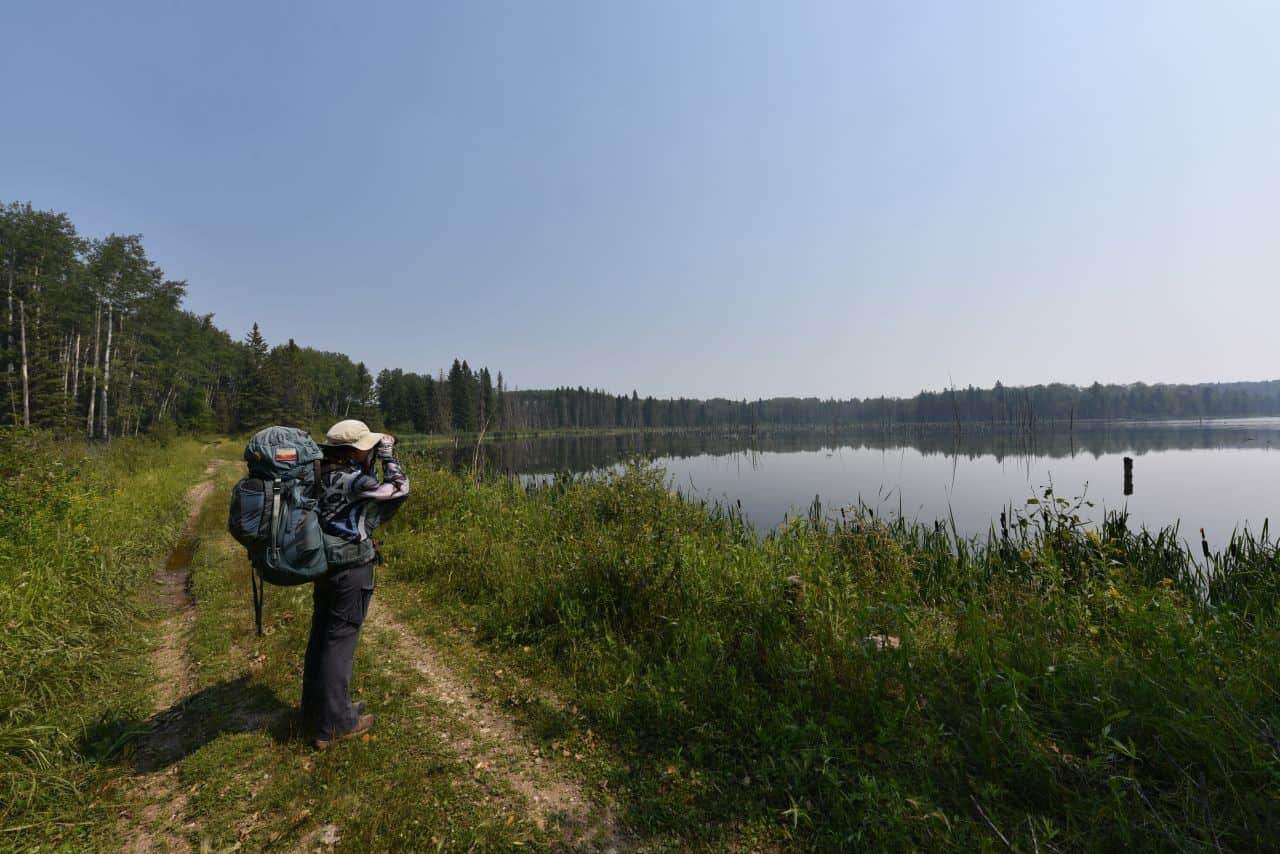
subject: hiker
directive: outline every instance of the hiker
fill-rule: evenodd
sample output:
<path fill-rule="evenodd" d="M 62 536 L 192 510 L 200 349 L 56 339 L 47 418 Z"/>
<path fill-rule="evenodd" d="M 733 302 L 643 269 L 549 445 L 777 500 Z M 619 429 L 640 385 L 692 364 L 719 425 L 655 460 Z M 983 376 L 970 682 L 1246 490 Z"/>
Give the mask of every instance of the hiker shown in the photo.
<path fill-rule="evenodd" d="M 317 749 L 326 749 L 337 739 L 361 733 L 371 728 L 375 716 L 364 713 L 364 705 L 351 703 L 350 684 L 358 637 L 374 588 L 374 564 L 379 560 L 371 534 L 376 527 L 390 518 L 408 496 L 409 482 L 394 454 L 395 437 L 371 431 L 364 422 L 352 419 L 333 424 L 322 443 L 320 518 L 325 536 L 329 573 L 314 584 L 312 625 L 305 657 L 302 696 L 302 717 L 313 729 Z M 382 481 L 375 476 L 376 462 L 381 461 Z"/>

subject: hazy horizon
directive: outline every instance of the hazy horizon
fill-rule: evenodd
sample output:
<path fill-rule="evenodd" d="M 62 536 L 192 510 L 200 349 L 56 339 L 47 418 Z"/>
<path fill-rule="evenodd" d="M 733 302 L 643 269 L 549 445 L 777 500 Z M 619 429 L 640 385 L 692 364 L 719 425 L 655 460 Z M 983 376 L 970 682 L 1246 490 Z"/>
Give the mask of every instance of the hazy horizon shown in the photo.
<path fill-rule="evenodd" d="M 343 352 L 371 366 L 434 372 L 457 356 L 493 368 L 519 388 L 587 387 L 659 397 L 906 397 L 952 385 L 1231 382 L 1274 373 L 1271 322 L 1280 308 L 1280 244 L 1270 234 L 1280 217 L 1280 115 L 1271 92 L 1280 64 L 1268 42 L 1280 23 L 1280 6 L 1261 4 L 875 5 L 721 3 L 308 6 L 303 12 L 239 3 L 178 8 L 162 3 L 107 5 L 18 2 L 0 14 L 10 38 L 0 69 L 15 84 L 0 94 L 11 129 L 0 146 L 0 197 L 68 213 L 85 236 L 138 232 L 168 276 L 189 281 L 188 305 L 241 339 L 255 320 L 269 340 Z"/>

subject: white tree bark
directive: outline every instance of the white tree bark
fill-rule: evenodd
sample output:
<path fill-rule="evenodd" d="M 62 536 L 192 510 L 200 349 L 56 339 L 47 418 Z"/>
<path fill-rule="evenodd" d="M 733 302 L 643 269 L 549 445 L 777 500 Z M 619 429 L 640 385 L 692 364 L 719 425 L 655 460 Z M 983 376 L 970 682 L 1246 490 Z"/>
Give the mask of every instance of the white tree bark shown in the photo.
<path fill-rule="evenodd" d="M 26 332 L 25 301 L 19 300 L 21 363 L 21 383 L 22 387 L 23 427 L 30 427 L 29 371 Z"/>
<path fill-rule="evenodd" d="M 90 378 L 90 392 L 88 406 L 86 428 L 88 437 L 92 439 L 94 431 L 94 421 L 97 390 L 97 374 L 99 355 L 101 316 L 101 302 L 99 302 L 95 316 L 95 326 L 93 360 Z"/>
<path fill-rule="evenodd" d="M 108 303 L 107 334 L 106 348 L 104 359 L 102 394 L 101 405 L 101 436 L 109 441 L 110 437 L 109 428 L 109 394 L 112 348 L 113 325 L 113 304 Z"/>

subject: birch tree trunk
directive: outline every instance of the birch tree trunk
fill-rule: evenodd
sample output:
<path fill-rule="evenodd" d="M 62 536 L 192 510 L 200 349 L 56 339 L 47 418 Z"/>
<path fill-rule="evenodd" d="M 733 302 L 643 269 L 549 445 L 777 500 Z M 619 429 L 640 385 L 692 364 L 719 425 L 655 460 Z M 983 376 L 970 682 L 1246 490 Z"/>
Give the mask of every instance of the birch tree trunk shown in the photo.
<path fill-rule="evenodd" d="M 21 376 L 23 413 L 23 427 L 30 427 L 29 373 L 25 319 L 25 301 L 19 299 Z"/>
<path fill-rule="evenodd" d="M 170 398 L 173 393 L 173 385 L 171 384 L 168 389 L 167 389 L 158 409 L 156 417 L 157 421 L 163 420 L 166 416 Z"/>
<path fill-rule="evenodd" d="M 99 301 L 95 316 L 95 326 L 93 360 L 90 377 L 90 392 L 88 406 L 86 428 L 88 438 L 93 439 L 95 409 L 97 390 L 97 372 L 99 355 L 101 314 L 101 302 Z"/>
<path fill-rule="evenodd" d="M 103 439 L 110 440 L 109 423 L 109 393 L 112 349 L 113 323 L 113 311 L 114 307 L 113 303 L 108 303 L 108 311 L 107 326 L 108 330 L 104 360 L 101 408 L 101 434 Z"/>

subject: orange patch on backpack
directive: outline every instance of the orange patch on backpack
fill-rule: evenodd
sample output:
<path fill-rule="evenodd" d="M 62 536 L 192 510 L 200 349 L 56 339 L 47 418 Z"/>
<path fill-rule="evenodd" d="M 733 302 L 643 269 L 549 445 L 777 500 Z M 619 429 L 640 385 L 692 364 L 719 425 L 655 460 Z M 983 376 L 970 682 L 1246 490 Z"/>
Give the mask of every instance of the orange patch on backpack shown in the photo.
<path fill-rule="evenodd" d="M 296 449 L 288 448 L 290 449 L 279 449 L 275 451 L 275 462 L 296 462 L 298 458 L 298 453 Z"/>

